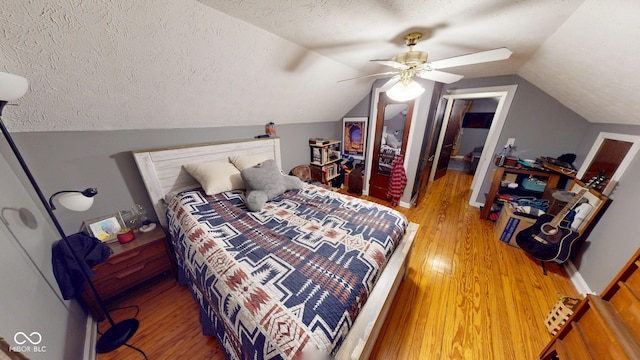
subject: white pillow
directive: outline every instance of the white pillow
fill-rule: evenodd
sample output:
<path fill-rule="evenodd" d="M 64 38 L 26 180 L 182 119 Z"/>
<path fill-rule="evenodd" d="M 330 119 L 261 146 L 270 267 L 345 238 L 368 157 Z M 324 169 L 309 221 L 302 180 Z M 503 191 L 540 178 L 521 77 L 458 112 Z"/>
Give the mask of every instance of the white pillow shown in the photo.
<path fill-rule="evenodd" d="M 259 154 L 255 155 L 235 155 L 229 157 L 229 161 L 240 171 L 244 170 L 244 169 L 252 167 L 260 163 L 270 159 L 270 157 L 264 154 Z"/>
<path fill-rule="evenodd" d="M 221 192 L 239 189 L 244 189 L 244 184 L 242 180 L 240 171 L 232 164 L 228 162 L 218 161 L 213 162 L 208 162 L 194 163 L 183 165 L 184 169 L 200 183 L 206 194 L 213 195 Z"/>

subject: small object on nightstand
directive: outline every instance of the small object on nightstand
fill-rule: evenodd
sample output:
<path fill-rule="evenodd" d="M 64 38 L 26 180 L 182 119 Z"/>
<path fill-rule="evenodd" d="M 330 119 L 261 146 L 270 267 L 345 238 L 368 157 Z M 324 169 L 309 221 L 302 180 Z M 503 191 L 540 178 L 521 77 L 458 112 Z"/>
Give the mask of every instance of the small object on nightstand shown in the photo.
<path fill-rule="evenodd" d="M 155 229 L 156 225 L 155 223 L 148 223 L 150 224 L 146 224 L 140 227 L 139 230 L 142 232 L 148 232 L 154 229 Z"/>
<path fill-rule="evenodd" d="M 117 233 L 117 238 L 119 243 L 124 244 L 129 242 L 135 239 L 135 235 L 133 230 L 128 228 L 123 229 Z"/>

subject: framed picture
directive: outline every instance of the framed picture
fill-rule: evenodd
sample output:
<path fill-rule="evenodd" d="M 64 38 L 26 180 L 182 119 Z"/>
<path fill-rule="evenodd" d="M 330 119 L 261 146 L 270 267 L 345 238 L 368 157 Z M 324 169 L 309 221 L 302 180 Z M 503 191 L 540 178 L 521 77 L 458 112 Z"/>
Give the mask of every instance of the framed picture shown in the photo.
<path fill-rule="evenodd" d="M 343 131 L 342 133 L 343 155 L 352 157 L 355 159 L 363 160 L 365 152 L 366 128 L 368 117 L 353 117 L 351 118 L 343 118 Z"/>
<path fill-rule="evenodd" d="M 84 230 L 90 235 L 104 242 L 116 241 L 118 232 L 123 228 L 123 224 L 120 213 L 114 214 L 84 221 Z"/>

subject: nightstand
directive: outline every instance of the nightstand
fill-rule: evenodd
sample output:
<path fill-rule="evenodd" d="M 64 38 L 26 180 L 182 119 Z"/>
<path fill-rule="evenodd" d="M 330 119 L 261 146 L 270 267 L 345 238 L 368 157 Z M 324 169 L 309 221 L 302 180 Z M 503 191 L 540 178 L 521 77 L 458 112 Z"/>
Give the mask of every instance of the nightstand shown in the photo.
<path fill-rule="evenodd" d="M 151 278 L 164 272 L 173 270 L 169 247 L 166 236 L 161 227 L 157 226 L 154 230 L 146 233 L 136 232 L 135 239 L 125 244 L 121 244 L 117 242 L 109 243 L 112 253 L 106 261 L 93 267 L 95 274 L 91 279 L 97 291 L 104 302 L 125 291 Z M 104 315 L 87 284 L 80 296 L 96 321 L 104 321 Z"/>

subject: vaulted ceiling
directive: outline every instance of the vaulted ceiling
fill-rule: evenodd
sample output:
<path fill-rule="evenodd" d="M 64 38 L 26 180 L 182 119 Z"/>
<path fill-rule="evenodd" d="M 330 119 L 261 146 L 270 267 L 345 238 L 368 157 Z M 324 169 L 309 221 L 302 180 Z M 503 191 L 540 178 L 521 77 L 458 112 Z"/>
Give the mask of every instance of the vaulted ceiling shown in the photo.
<path fill-rule="evenodd" d="M 428 52 L 430 61 L 505 46 L 514 52 L 506 61 L 446 69 L 469 78 L 517 73 L 590 121 L 640 125 L 640 104 L 634 97 L 640 90 L 640 41 L 640 26 L 634 17 L 640 13 L 640 2 L 627 0 L 600 1 L 596 0 L 538 0 L 524 1 L 502 0 L 249 0 L 237 1 L 215 0 L 106 0 L 98 2 L 75 0 L 11 0 L 12 4 L 0 9 L 3 30 L 0 45 L 0 70 L 25 76 L 30 82 L 30 91 L 12 108 L 5 109 L 5 122 L 11 131 L 56 131 L 199 127 L 311 122 L 338 120 L 368 93 L 374 78 L 337 83 L 343 79 L 389 70 L 368 60 L 390 58 L 406 49 L 401 38 L 411 30 L 425 34 L 415 49 Z"/>

